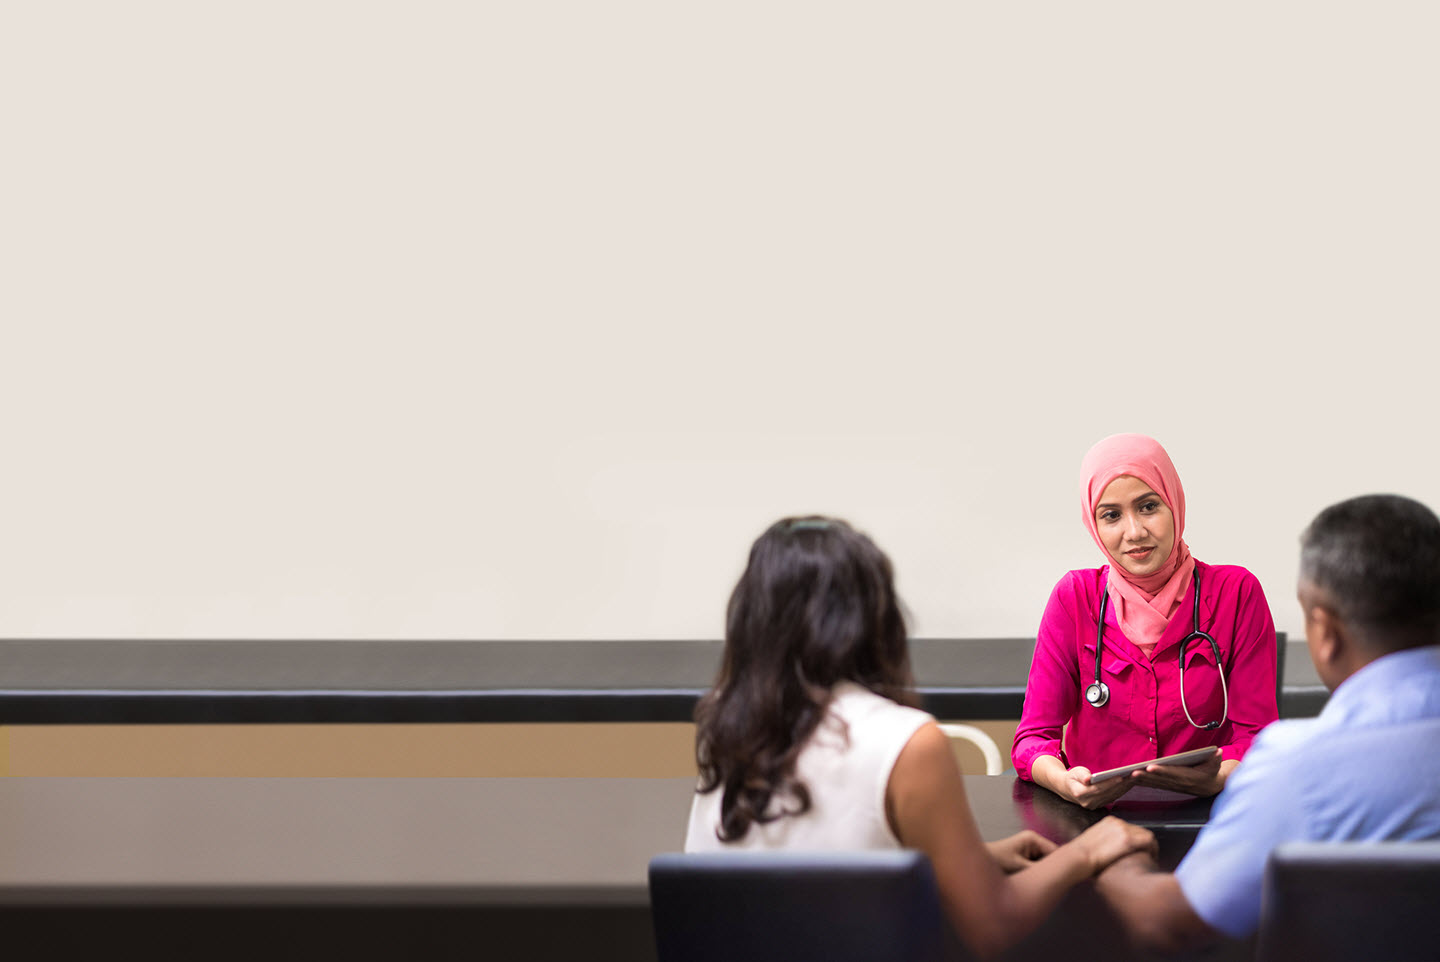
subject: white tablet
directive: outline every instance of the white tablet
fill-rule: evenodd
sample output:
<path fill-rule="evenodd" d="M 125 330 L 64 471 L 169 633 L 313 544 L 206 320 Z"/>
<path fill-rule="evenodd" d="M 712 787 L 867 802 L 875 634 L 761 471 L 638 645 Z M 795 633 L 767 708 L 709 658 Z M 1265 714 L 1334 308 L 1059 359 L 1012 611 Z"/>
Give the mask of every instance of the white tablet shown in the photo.
<path fill-rule="evenodd" d="M 1193 766 L 1203 763 L 1219 752 L 1218 748 L 1212 746 L 1188 751 L 1159 758 L 1127 765 L 1092 774 L 1091 784 L 1128 774 L 1151 765 L 1164 765 Z"/>

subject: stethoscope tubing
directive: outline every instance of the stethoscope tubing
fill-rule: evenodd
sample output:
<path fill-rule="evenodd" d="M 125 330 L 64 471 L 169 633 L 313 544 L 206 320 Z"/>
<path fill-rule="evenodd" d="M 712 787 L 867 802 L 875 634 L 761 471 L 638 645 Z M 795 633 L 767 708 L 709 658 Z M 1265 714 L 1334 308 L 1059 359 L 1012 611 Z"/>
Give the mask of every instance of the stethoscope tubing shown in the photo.
<path fill-rule="evenodd" d="M 1219 728 L 1228 719 L 1228 688 L 1218 643 L 1210 634 L 1201 630 L 1199 614 L 1200 584 L 1199 573 L 1197 569 L 1192 575 L 1193 587 L 1192 631 L 1183 638 L 1179 646 L 1180 692 L 1181 706 L 1187 720 L 1193 727 L 1207 731 Z M 1189 711 L 1185 696 L 1185 682 L 1186 654 L 1189 644 L 1198 639 L 1209 643 L 1214 654 L 1222 688 L 1222 715 L 1219 720 L 1202 723 L 1196 722 Z M 1108 591 L 1102 585 L 1100 606 L 1097 621 L 1097 630 L 1094 681 L 1085 691 L 1085 700 L 1093 707 L 1099 709 L 1109 701 L 1109 688 L 1102 680 L 1101 664 L 1105 615 L 1108 603 Z"/>

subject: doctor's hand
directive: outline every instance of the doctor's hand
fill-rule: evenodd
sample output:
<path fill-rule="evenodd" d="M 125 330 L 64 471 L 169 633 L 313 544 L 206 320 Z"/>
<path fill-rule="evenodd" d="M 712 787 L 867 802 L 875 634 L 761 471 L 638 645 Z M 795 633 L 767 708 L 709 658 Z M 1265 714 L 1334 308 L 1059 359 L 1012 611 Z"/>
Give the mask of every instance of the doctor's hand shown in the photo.
<path fill-rule="evenodd" d="M 1108 806 L 1127 792 L 1139 782 L 1133 775 L 1116 777 L 1091 785 L 1090 778 L 1092 773 L 1084 766 L 1074 766 L 1063 773 L 1062 789 L 1059 794 L 1090 810 Z"/>
<path fill-rule="evenodd" d="M 986 843 L 986 847 L 1006 874 L 1018 871 L 1029 866 L 1057 848 L 1057 844 L 1030 830 L 1025 830 L 1011 836 L 994 842 Z"/>
<path fill-rule="evenodd" d="M 1057 755 L 1036 755 L 1031 764 L 1031 777 L 1038 784 L 1075 803 L 1091 810 L 1109 805 L 1137 784 L 1133 775 L 1116 777 L 1094 785 L 1090 784 L 1091 772 L 1086 766 L 1077 766 L 1067 769 Z"/>
<path fill-rule="evenodd" d="M 1067 769 L 1057 756 L 1047 754 L 1034 757 L 1031 767 L 1031 776 L 1034 781 L 1070 801 L 1092 810 L 1109 805 L 1136 784 L 1133 775 L 1113 778 L 1094 785 L 1090 783 L 1091 771 L 1083 765 Z"/>
<path fill-rule="evenodd" d="M 1212 757 L 1199 765 L 1191 766 L 1151 765 L 1132 775 L 1137 784 L 1198 796 L 1213 796 L 1222 789 L 1231 764 L 1222 774 L 1221 752 L 1217 748 Z"/>

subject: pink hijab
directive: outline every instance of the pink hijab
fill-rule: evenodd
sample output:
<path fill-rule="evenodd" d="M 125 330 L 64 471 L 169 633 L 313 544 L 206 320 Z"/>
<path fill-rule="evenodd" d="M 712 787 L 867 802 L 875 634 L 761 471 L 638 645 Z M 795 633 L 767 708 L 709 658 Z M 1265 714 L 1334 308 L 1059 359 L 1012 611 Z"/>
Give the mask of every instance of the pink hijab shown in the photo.
<path fill-rule="evenodd" d="M 1082 460 L 1080 476 L 1083 518 L 1087 529 L 1110 563 L 1106 589 L 1119 625 L 1126 637 L 1149 656 L 1182 600 L 1190 584 L 1195 562 L 1183 538 L 1186 508 L 1183 487 L 1168 454 L 1156 440 L 1141 434 L 1116 434 L 1096 443 Z M 1149 485 L 1172 510 L 1176 538 L 1170 556 L 1156 573 L 1143 577 L 1132 576 L 1110 557 L 1099 535 L 1094 510 L 1107 486 L 1121 475 L 1135 477 Z"/>

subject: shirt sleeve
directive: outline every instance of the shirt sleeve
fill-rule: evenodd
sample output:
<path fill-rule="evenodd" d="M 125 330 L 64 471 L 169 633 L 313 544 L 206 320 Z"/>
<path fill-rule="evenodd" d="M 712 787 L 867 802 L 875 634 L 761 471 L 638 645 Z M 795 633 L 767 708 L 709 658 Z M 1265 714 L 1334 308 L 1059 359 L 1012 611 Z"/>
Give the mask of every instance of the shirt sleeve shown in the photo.
<path fill-rule="evenodd" d="M 1057 584 L 1048 601 L 1039 630 L 1034 654 L 1028 677 L 1021 718 L 1012 749 L 1012 759 L 1018 776 L 1025 780 L 1033 780 L 1031 769 L 1034 760 L 1041 755 L 1054 755 L 1069 767 L 1061 746 L 1062 732 L 1077 708 L 1079 685 L 1078 667 L 1076 663 L 1074 593 L 1072 578 L 1069 574 Z"/>
<path fill-rule="evenodd" d="M 1212 927 L 1234 938 L 1242 938 L 1255 931 L 1259 922 L 1264 871 L 1270 852 L 1278 843 L 1306 838 L 1307 815 L 1299 788 L 1303 769 L 1295 758 L 1305 722 L 1290 722 L 1271 727 L 1256 743 L 1246 760 L 1232 773 L 1212 809 L 1211 817 L 1174 874 L 1193 911 Z"/>
<path fill-rule="evenodd" d="M 1232 736 L 1229 743 L 1221 746 L 1223 760 L 1243 758 L 1254 739 L 1263 728 L 1278 718 L 1276 699 L 1276 636 L 1272 613 L 1257 578 L 1246 570 L 1237 595 L 1236 618 L 1233 646 L 1227 675 L 1228 695 L 1228 716 Z"/>

